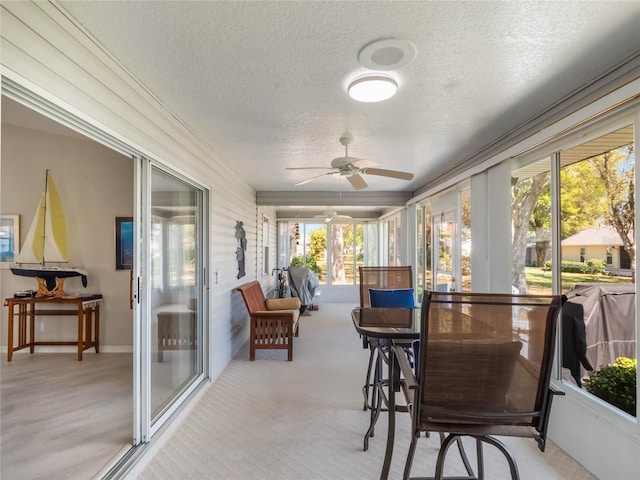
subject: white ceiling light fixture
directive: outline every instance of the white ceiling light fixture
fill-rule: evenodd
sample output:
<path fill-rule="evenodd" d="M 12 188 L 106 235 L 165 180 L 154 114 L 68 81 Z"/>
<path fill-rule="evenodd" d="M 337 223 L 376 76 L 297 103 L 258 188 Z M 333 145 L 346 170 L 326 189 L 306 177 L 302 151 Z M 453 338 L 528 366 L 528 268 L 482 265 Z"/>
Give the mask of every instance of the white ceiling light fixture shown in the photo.
<path fill-rule="evenodd" d="M 385 75 L 376 74 L 372 74 L 356 78 L 348 85 L 348 93 L 351 98 L 357 101 L 370 103 L 384 101 L 394 96 L 398 89 L 398 83 L 392 78 Z"/>

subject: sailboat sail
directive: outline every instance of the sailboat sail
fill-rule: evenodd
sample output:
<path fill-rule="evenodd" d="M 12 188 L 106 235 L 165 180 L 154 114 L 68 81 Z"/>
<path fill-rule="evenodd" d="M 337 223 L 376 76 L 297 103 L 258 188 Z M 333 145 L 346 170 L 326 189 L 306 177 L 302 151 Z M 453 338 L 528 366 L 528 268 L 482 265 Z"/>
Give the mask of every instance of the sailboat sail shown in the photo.
<path fill-rule="evenodd" d="M 35 215 L 25 239 L 24 245 L 16 259 L 16 265 L 11 266 L 11 270 L 15 275 L 40 278 L 46 280 L 46 285 L 49 290 L 56 288 L 56 279 L 80 276 L 85 287 L 87 283 L 87 273 L 81 269 L 65 267 L 58 264 L 67 262 L 68 256 L 66 224 L 64 213 L 61 201 L 51 173 L 47 169 L 46 174 L 45 188 L 38 205 Z"/>
<path fill-rule="evenodd" d="M 47 262 L 66 262 L 68 258 L 67 247 L 66 222 L 59 195 L 51 174 L 47 171 L 45 189 L 40 199 L 36 213 L 26 237 L 24 246 L 17 258 L 17 263 L 39 263 L 43 265 Z"/>

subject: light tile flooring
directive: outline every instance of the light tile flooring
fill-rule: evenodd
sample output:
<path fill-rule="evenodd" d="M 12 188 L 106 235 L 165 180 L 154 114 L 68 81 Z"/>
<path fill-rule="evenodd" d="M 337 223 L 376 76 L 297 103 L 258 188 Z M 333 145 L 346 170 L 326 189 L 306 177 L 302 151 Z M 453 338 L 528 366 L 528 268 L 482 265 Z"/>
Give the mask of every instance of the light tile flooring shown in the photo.
<path fill-rule="evenodd" d="M 85 354 L 80 363 L 74 354 L 37 353 L 15 353 L 12 362 L 7 362 L 5 354 L 0 365 L 0 398 L 1 402 L 0 419 L 0 479 L 5 480 L 25 480 L 90 479 L 131 443 L 133 419 L 132 412 L 132 354 Z"/>
<path fill-rule="evenodd" d="M 242 350 L 214 383 L 203 392 L 184 420 L 171 426 L 169 433 L 151 443 L 153 455 L 144 457 L 127 478 L 143 480 L 170 480 L 183 478 L 192 480 L 275 479 L 346 480 L 378 477 L 384 453 L 387 418 L 382 417 L 368 451 L 362 451 L 362 436 L 368 425 L 368 413 L 363 411 L 360 389 L 368 357 L 349 319 L 351 304 L 324 304 L 310 316 L 302 317 L 300 337 L 295 341 L 293 362 L 286 362 L 285 351 L 258 351 L 256 362 L 248 362 L 248 347 Z M 1 362 L 1 479 L 6 480 L 90 479 L 130 444 L 132 425 L 132 376 L 131 355 L 112 354 L 86 355 L 81 363 L 71 354 L 16 354 L 14 362 Z M 518 460 L 522 480 L 596 480 L 588 472 L 550 441 L 543 455 L 533 440 L 505 439 Z M 399 415 L 391 474 L 392 479 L 400 478 L 408 445 L 408 415 Z M 420 440 L 413 474 L 432 475 L 437 447 L 437 437 Z M 507 475 L 502 457 L 487 447 L 487 478 L 502 479 Z M 450 470 L 458 473 L 460 467 L 452 460 Z"/>
<path fill-rule="evenodd" d="M 192 479 L 197 480 L 301 480 L 342 480 L 378 478 L 384 455 L 386 432 L 386 416 L 381 417 L 368 451 L 362 451 L 363 435 L 368 425 L 369 413 L 362 410 L 361 387 L 369 355 L 350 322 L 351 304 L 322 304 L 319 310 L 301 318 L 300 336 L 294 340 L 294 362 L 287 362 L 284 351 L 258 351 L 255 362 L 248 361 L 248 347 L 241 351 L 220 376 L 202 395 L 189 414 L 156 449 L 157 453 L 139 464 L 130 477 L 140 480 Z M 540 453 L 534 440 L 506 438 L 506 442 L 517 457 L 522 480 L 596 480 L 589 473 L 552 442 L 548 442 L 546 452 Z M 395 449 L 390 476 L 392 480 L 401 478 L 409 440 L 409 418 L 404 414 L 398 416 Z M 419 442 L 412 475 L 433 475 L 439 439 L 434 435 Z M 486 447 L 486 479 L 509 478 L 505 460 L 494 448 Z M 448 461 L 449 474 L 462 473 L 456 452 L 452 451 Z"/>

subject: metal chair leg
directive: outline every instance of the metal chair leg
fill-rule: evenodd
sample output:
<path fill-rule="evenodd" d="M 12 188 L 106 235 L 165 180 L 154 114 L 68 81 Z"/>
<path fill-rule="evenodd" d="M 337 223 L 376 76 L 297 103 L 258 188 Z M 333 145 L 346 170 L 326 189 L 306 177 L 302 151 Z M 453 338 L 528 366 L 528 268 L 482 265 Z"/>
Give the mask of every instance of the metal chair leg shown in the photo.
<path fill-rule="evenodd" d="M 368 446 L 369 438 L 374 436 L 374 428 L 382 408 L 383 397 L 379 389 L 382 388 L 384 381 L 382 377 L 382 360 L 378 354 L 374 363 L 374 379 L 371 392 L 371 404 L 370 425 L 364 437 L 364 451 L 368 450 Z"/>
<path fill-rule="evenodd" d="M 370 408 L 370 396 L 371 388 L 373 385 L 371 377 L 374 361 L 376 354 L 376 347 L 370 347 L 370 354 L 367 372 L 364 387 L 363 385 L 362 391 L 364 399 L 364 403 L 363 410 L 365 411 Z"/>
<path fill-rule="evenodd" d="M 463 463 L 468 474 L 468 477 L 450 477 L 455 479 L 484 480 L 484 467 L 483 442 L 487 443 L 496 447 L 504 456 L 508 463 L 512 480 L 520 480 L 518 469 L 514 456 L 508 449 L 504 443 L 494 437 L 488 436 L 463 435 L 449 434 L 442 440 L 436 463 L 436 471 L 433 480 L 442 480 L 449 477 L 443 477 L 445 459 L 448 450 L 455 440 L 458 447 Z M 474 473 L 466 455 L 462 441 L 462 436 L 470 436 L 476 440 L 477 461 L 478 475 Z M 407 463 L 403 480 L 409 480 L 409 475 L 410 461 L 408 456 Z M 413 444 L 414 438 L 410 447 L 410 454 L 412 459 L 415 446 Z"/>
<path fill-rule="evenodd" d="M 403 480 L 410 480 L 410 473 L 417 444 L 417 441 L 419 437 L 420 433 L 416 432 L 412 437 L 408 452 L 404 470 L 403 475 Z"/>
<path fill-rule="evenodd" d="M 462 437 L 457 436 L 456 441 L 460 455 L 461 459 L 469 477 L 472 478 L 476 478 L 476 476 L 466 454 L 462 441 Z M 478 474 L 477 478 L 480 480 L 483 478 L 483 470 L 482 449 L 482 445 L 477 443 L 476 447 L 478 456 L 477 455 L 478 463 Z"/>
<path fill-rule="evenodd" d="M 512 480 L 518 480 L 520 479 L 516 461 L 514 456 L 508 449 L 506 445 L 498 439 L 491 436 L 483 436 L 475 438 L 479 441 L 485 442 L 494 446 L 504 455 L 507 460 L 510 470 Z"/>

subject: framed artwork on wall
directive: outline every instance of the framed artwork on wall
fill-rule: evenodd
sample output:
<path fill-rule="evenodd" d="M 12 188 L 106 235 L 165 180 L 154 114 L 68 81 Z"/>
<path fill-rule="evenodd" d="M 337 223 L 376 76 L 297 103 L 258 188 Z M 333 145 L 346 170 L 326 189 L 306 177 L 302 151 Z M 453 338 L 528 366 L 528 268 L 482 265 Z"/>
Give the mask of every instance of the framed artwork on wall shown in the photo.
<path fill-rule="evenodd" d="M 116 270 L 133 270 L 133 249 L 134 245 L 133 240 L 133 217 L 116 217 L 115 228 L 115 240 Z"/>
<path fill-rule="evenodd" d="M 8 268 L 11 263 L 15 262 L 19 251 L 20 243 L 19 233 L 20 229 L 19 224 L 19 215 L 0 215 L 0 268 Z"/>

